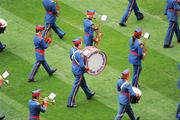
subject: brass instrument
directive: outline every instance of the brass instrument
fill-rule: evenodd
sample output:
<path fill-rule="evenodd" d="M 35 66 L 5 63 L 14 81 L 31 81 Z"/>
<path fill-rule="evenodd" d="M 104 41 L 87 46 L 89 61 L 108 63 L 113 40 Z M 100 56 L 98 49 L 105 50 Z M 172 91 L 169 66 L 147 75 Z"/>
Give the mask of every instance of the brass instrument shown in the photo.
<path fill-rule="evenodd" d="M 48 97 L 39 97 L 39 98 L 38 102 L 41 103 L 43 103 L 43 101 L 46 101 L 52 104 L 56 104 L 55 103 L 56 94 L 52 93 L 50 93 Z"/>
<path fill-rule="evenodd" d="M 38 102 L 42 104 L 44 102 L 42 101 L 47 101 L 49 103 L 53 104 L 54 106 L 55 102 L 55 98 L 54 100 L 48 99 L 48 97 L 39 97 L 39 98 Z"/>
<path fill-rule="evenodd" d="M 56 4 L 56 10 L 58 13 L 57 12 L 56 17 L 59 17 L 60 9 L 60 5 L 58 4 L 58 0 L 55 0 Z"/>
<path fill-rule="evenodd" d="M 145 32 L 143 36 L 144 40 L 143 41 L 143 47 L 144 45 L 143 51 L 144 55 L 143 56 L 143 60 L 147 54 L 147 40 L 150 39 L 150 33 L 146 32 Z"/>
<path fill-rule="evenodd" d="M 101 21 L 100 21 L 95 18 L 93 20 L 94 25 L 92 26 L 96 34 L 95 42 L 94 46 L 97 47 L 98 47 L 98 45 L 99 43 L 102 38 L 103 34 L 100 29 L 101 27 Z"/>
<path fill-rule="evenodd" d="M 0 88 L 4 83 L 8 85 L 9 84 L 9 80 L 6 80 L 6 79 L 9 75 L 8 71 L 6 71 L 1 75 L 0 76 Z"/>
<path fill-rule="evenodd" d="M 47 29 L 47 33 L 46 31 L 45 36 L 44 38 L 45 42 L 50 43 L 52 42 L 52 29 L 50 27 L 50 23 Z"/>

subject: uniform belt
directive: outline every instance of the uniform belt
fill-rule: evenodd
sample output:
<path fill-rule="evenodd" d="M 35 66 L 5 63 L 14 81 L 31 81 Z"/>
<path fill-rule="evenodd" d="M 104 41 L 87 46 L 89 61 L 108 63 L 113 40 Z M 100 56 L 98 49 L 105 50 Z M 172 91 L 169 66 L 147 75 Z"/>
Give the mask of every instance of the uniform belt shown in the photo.
<path fill-rule="evenodd" d="M 30 116 L 30 118 L 33 118 L 39 120 L 41 118 L 38 116 Z"/>
<path fill-rule="evenodd" d="M 43 55 L 45 54 L 45 50 L 35 49 L 36 51 L 37 52 L 41 54 L 42 55 Z"/>
<path fill-rule="evenodd" d="M 85 36 L 90 36 L 90 34 L 89 33 L 85 33 Z"/>
<path fill-rule="evenodd" d="M 121 91 L 122 94 L 129 97 L 131 95 L 127 92 Z"/>
<path fill-rule="evenodd" d="M 130 53 L 136 56 L 140 56 L 139 55 L 137 52 L 133 51 L 130 50 Z"/>
<path fill-rule="evenodd" d="M 176 11 L 175 9 L 171 8 L 168 9 L 168 10 L 173 12 Z"/>
<path fill-rule="evenodd" d="M 53 12 L 51 11 L 47 11 L 48 14 L 53 14 Z"/>

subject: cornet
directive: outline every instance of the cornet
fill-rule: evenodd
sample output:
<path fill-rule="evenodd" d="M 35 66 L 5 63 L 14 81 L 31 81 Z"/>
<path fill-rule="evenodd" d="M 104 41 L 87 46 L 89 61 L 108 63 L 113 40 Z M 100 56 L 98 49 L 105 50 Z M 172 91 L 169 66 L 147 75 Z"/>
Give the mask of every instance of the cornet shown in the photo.
<path fill-rule="evenodd" d="M 9 84 L 9 80 L 5 80 L 9 75 L 10 74 L 6 71 L 1 75 L 0 76 L 0 87 L 4 84 L 2 83 Z"/>
<path fill-rule="evenodd" d="M 43 103 L 43 101 L 47 101 L 48 103 L 55 104 L 55 99 L 53 100 L 47 98 L 49 97 L 39 97 L 39 98 L 38 102 L 41 103 Z"/>
<path fill-rule="evenodd" d="M 101 25 L 101 21 L 98 21 L 95 17 L 93 20 L 94 26 L 93 24 L 93 28 L 96 34 L 96 39 L 94 40 L 95 42 L 95 46 L 97 47 L 99 43 L 99 42 L 101 39 L 103 35 L 104 34 L 100 31 Z"/>
<path fill-rule="evenodd" d="M 42 103 L 43 101 L 47 101 L 52 104 L 56 104 L 55 103 L 56 94 L 54 93 L 50 93 L 48 97 L 41 97 L 39 98 L 39 102 Z"/>
<path fill-rule="evenodd" d="M 143 45 L 143 54 L 144 52 L 143 60 L 145 58 L 147 51 L 147 42 L 146 42 L 149 38 L 150 40 L 150 34 L 146 32 L 145 32 L 143 36 L 144 39 L 142 43 Z"/>

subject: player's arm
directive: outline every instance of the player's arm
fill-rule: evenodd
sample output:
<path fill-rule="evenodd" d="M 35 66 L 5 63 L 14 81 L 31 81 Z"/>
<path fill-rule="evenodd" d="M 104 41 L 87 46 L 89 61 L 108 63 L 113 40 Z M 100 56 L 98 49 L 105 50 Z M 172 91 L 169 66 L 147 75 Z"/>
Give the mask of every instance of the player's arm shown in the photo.
<path fill-rule="evenodd" d="M 41 47 L 45 49 L 48 48 L 48 47 L 50 43 L 44 41 L 46 40 L 42 39 L 41 42 Z"/>
<path fill-rule="evenodd" d="M 130 96 L 139 96 L 137 95 L 136 94 L 133 90 L 131 84 L 127 84 L 127 88 L 129 93 L 130 93 Z"/>
<path fill-rule="evenodd" d="M 118 84 L 120 84 L 118 80 L 117 85 L 117 91 L 120 92 L 121 90 L 120 85 Z"/>
<path fill-rule="evenodd" d="M 139 58 L 143 58 L 143 53 L 144 45 L 141 43 L 138 47 L 138 55 L 141 57 Z"/>
<path fill-rule="evenodd" d="M 56 14 L 57 16 L 58 12 L 56 9 L 56 3 L 54 1 L 52 4 L 52 11 L 55 16 Z"/>
<path fill-rule="evenodd" d="M 44 105 L 39 105 L 39 110 L 42 112 L 46 112 L 46 107 L 42 106 Z"/>

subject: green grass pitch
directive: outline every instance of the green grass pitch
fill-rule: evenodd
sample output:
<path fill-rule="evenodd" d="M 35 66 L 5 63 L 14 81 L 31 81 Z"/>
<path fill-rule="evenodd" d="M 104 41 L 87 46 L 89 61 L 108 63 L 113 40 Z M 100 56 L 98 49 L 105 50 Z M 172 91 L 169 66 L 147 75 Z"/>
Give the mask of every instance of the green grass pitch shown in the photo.
<path fill-rule="evenodd" d="M 49 105 L 47 112 L 41 115 L 42 120 L 113 120 L 119 107 L 117 99 L 118 94 L 116 90 L 116 82 L 119 77 L 119 72 L 129 67 L 132 72 L 132 66 L 128 62 L 128 41 L 134 29 L 139 26 L 143 28 L 144 31 L 150 32 L 152 36 L 148 43 L 148 55 L 143 63 L 143 69 L 140 78 L 141 89 L 143 93 L 140 103 L 132 106 L 136 116 L 140 116 L 142 120 L 175 120 L 176 109 L 179 98 L 179 93 L 177 89 L 178 69 L 177 65 L 180 61 L 180 46 L 174 38 L 173 42 L 175 46 L 173 49 L 163 49 L 162 47 L 168 25 L 166 18 L 163 14 L 165 4 L 165 0 L 138 0 L 139 6 L 145 16 L 143 21 L 138 22 L 133 14 L 132 14 L 127 23 L 128 27 L 124 28 L 119 27 L 117 23 L 127 7 L 128 1 L 126 0 L 60 0 L 61 10 L 61 14 L 57 21 L 57 25 L 67 32 L 64 40 L 60 40 L 54 33 L 53 38 L 53 42 L 46 53 L 47 62 L 51 65 L 59 70 L 50 78 L 41 67 L 35 79 L 39 81 L 30 85 L 27 81 L 28 75 L 30 72 L 35 61 L 33 40 L 35 24 L 44 24 L 44 16 L 45 12 L 42 6 L 41 0 L 0 0 L 0 18 L 5 18 L 8 22 L 7 33 L 0 35 L 0 40 L 8 45 L 6 50 L 0 54 L 0 73 L 3 73 L 7 69 L 11 74 L 9 78 L 10 82 L 10 86 L 4 86 L 0 91 L 0 113 L 6 114 L 7 120 L 26 120 L 28 117 L 28 101 L 31 97 L 31 91 L 37 88 L 41 88 L 44 96 L 54 91 L 57 94 L 56 105 Z M 108 21 L 103 24 L 102 29 L 104 36 L 100 44 L 99 48 L 108 54 L 108 65 L 103 73 L 96 77 L 85 75 L 86 79 L 91 89 L 96 92 L 96 96 L 88 102 L 84 94 L 80 89 L 77 96 L 77 103 L 78 107 L 74 109 L 69 109 L 66 107 L 68 98 L 74 78 L 71 72 L 71 63 L 69 59 L 69 50 L 72 45 L 70 41 L 78 36 L 83 36 L 83 19 L 85 16 L 85 11 L 88 9 L 96 9 L 98 15 L 108 15 Z M 125 115 L 123 119 L 128 120 L 129 118 Z"/>

